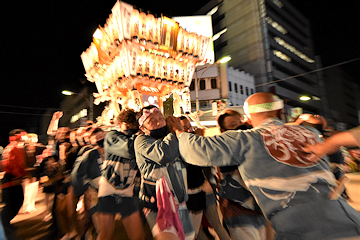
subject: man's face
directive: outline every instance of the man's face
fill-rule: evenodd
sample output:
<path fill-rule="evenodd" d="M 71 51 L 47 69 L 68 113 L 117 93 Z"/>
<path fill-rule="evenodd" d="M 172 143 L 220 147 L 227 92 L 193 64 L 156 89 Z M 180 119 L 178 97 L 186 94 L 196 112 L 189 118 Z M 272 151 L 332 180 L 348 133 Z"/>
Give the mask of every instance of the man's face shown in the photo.
<path fill-rule="evenodd" d="M 191 125 L 189 120 L 188 119 L 187 119 L 180 120 L 181 123 L 183 127 L 184 132 L 192 132 L 194 131 Z"/>
<path fill-rule="evenodd" d="M 165 126 L 166 126 L 166 122 L 165 118 L 161 112 L 153 112 L 155 113 L 151 113 L 149 116 L 144 122 L 142 126 L 148 130 L 153 130 L 161 128 Z"/>
<path fill-rule="evenodd" d="M 240 117 L 240 115 L 236 115 L 234 116 L 229 116 L 225 117 L 224 122 L 225 123 L 223 123 L 226 130 L 233 130 L 240 126 L 241 125 L 242 125 Z"/>

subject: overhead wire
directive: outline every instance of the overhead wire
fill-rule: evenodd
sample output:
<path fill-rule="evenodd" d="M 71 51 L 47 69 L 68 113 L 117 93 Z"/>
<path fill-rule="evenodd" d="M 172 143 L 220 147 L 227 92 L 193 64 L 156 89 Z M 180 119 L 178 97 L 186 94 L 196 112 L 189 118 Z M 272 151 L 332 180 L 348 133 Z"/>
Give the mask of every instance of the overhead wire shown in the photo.
<path fill-rule="evenodd" d="M 261 84 L 254 86 L 257 87 L 262 86 L 278 82 L 284 81 L 301 76 L 316 72 L 331 68 L 346 64 L 352 62 L 360 60 L 360 58 L 357 58 L 353 59 L 339 63 L 325 67 L 317 69 L 307 72 L 292 76 L 277 80 L 266 83 Z"/>

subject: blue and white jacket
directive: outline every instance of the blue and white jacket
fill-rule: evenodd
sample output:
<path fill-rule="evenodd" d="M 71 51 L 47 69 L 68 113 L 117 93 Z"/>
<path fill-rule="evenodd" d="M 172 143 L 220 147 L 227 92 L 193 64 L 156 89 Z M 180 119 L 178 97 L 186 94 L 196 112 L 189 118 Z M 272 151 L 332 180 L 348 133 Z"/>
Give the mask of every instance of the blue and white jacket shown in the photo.
<path fill-rule="evenodd" d="M 102 161 L 101 156 L 98 151 L 96 147 L 92 149 L 87 151 L 77 158 L 74 164 L 74 166 L 70 176 L 72 186 L 74 187 L 74 192 L 76 196 L 81 196 L 88 188 L 90 186 L 97 190 L 99 185 L 98 184 L 100 179 L 101 173 L 101 169 Z"/>
<path fill-rule="evenodd" d="M 161 178 L 165 178 L 174 196 L 176 204 L 184 203 L 188 198 L 186 190 L 187 189 L 186 174 L 186 168 L 182 158 L 181 158 L 179 150 L 179 143 L 176 137 L 173 133 L 169 133 L 162 139 L 157 139 L 147 135 L 139 135 L 135 141 L 135 148 L 137 164 L 141 173 L 142 181 L 139 196 L 145 207 L 153 210 L 157 210 L 156 203 L 156 181 Z"/>
<path fill-rule="evenodd" d="M 118 195 L 126 197 L 133 197 L 134 181 L 138 170 L 135 158 L 134 146 L 134 142 L 137 135 L 128 136 L 116 130 L 112 130 L 106 134 L 104 142 L 105 158 L 103 166 L 102 176 L 99 183 L 99 191 L 98 196 L 99 198 L 109 196 Z"/>

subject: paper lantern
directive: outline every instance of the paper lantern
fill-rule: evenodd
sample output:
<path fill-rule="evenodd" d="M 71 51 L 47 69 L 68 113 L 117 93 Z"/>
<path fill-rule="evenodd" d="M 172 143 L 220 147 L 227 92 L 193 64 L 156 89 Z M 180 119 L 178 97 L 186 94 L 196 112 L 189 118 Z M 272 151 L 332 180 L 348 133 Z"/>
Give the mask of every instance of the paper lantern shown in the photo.
<path fill-rule="evenodd" d="M 185 77 L 186 71 L 186 65 L 187 67 L 186 63 L 182 62 L 180 62 L 178 63 L 179 69 L 179 80 L 178 80 L 180 85 L 184 84 Z"/>
<path fill-rule="evenodd" d="M 139 77 L 140 76 L 143 74 L 143 67 L 144 69 L 143 60 L 143 54 L 141 50 L 139 48 L 137 51 L 136 70 L 137 68 L 136 73 Z"/>
<path fill-rule="evenodd" d="M 161 18 L 155 18 L 154 23 L 154 34 L 153 43 L 156 44 L 160 44 L 161 40 Z"/>
<path fill-rule="evenodd" d="M 140 31 L 140 20 L 139 11 L 137 9 L 133 9 L 133 11 L 131 17 L 131 37 L 134 39 L 139 39 Z"/>
<path fill-rule="evenodd" d="M 140 12 L 139 16 L 140 20 L 140 32 L 139 37 L 140 41 L 146 41 L 146 29 L 147 17 L 145 12 L 141 11 Z"/>
<path fill-rule="evenodd" d="M 162 62 L 161 65 L 162 65 L 161 78 L 162 81 L 167 81 L 168 77 L 168 72 L 167 59 L 164 57 L 162 57 L 161 62 Z"/>
<path fill-rule="evenodd" d="M 150 68 L 149 71 L 149 75 L 150 79 L 155 79 L 156 73 L 156 55 L 154 54 L 150 54 L 149 57 L 149 64 Z"/>
<path fill-rule="evenodd" d="M 189 32 L 185 31 L 183 32 L 184 38 L 183 36 L 184 40 L 183 39 L 184 43 L 184 51 L 183 49 L 184 54 L 188 54 L 189 50 Z"/>
<path fill-rule="evenodd" d="M 161 45 L 160 47 L 163 49 L 170 50 L 176 50 L 176 44 L 179 25 L 178 23 L 171 19 L 166 17 L 162 17 Z"/>
<path fill-rule="evenodd" d="M 195 34 L 195 41 L 194 39 L 195 44 L 194 57 L 198 57 L 200 56 L 201 42 L 201 37 L 199 35 Z"/>
<path fill-rule="evenodd" d="M 179 31 L 177 41 L 177 51 L 180 52 L 184 52 L 184 31 L 186 31 L 182 28 L 180 28 Z"/>
<path fill-rule="evenodd" d="M 133 109 L 136 111 L 140 111 L 143 106 L 142 105 L 141 97 L 139 91 L 137 89 L 133 89 L 131 92 L 131 98 L 133 102 L 134 106 Z"/>
<path fill-rule="evenodd" d="M 162 56 L 160 55 L 156 55 L 155 59 L 156 61 L 156 70 L 155 79 L 157 80 L 161 80 L 162 76 Z"/>
<path fill-rule="evenodd" d="M 146 20 L 146 38 L 147 42 L 153 42 L 154 34 L 155 20 L 154 15 L 153 15 L 149 13 L 148 14 Z"/>
<path fill-rule="evenodd" d="M 172 58 L 168 58 L 167 62 L 168 72 L 168 77 L 167 81 L 170 82 L 172 82 L 174 79 L 174 59 Z"/>
<path fill-rule="evenodd" d="M 145 77 L 149 77 L 150 71 L 150 53 L 148 51 L 144 51 L 146 52 L 143 52 L 143 63 L 144 67 L 143 65 L 143 70 L 142 75 Z"/>
<path fill-rule="evenodd" d="M 193 55 L 194 54 L 195 40 L 195 33 L 190 33 L 189 35 L 189 39 L 188 43 L 189 45 L 189 49 L 188 53 L 189 55 Z"/>
<path fill-rule="evenodd" d="M 188 92 L 184 92 L 182 95 L 183 104 L 182 106 L 184 113 L 190 113 L 191 111 L 191 104 L 190 93 Z"/>

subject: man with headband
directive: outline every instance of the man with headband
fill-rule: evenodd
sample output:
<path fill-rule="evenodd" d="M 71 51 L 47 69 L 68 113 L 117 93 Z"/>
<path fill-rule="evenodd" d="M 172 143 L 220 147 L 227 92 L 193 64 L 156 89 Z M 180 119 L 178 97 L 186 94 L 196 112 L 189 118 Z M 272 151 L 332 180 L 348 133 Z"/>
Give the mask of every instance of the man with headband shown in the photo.
<path fill-rule="evenodd" d="M 142 181 L 139 196 L 140 200 L 144 206 L 143 211 L 152 233 L 155 240 L 166 239 L 166 240 L 177 239 L 194 239 L 194 229 L 186 205 L 187 198 L 186 187 L 186 168 L 179 151 L 179 144 L 175 134 L 168 131 L 166 119 L 158 107 L 151 105 L 142 109 L 137 115 L 140 130 L 144 133 L 135 139 L 135 152 L 137 164 L 141 174 Z M 160 190 L 164 182 L 169 186 L 164 188 L 172 191 L 170 192 Z M 175 211 L 171 204 L 175 204 L 178 206 Z M 178 211 L 180 218 L 176 216 Z M 175 200 L 169 200 L 170 198 Z"/>
<path fill-rule="evenodd" d="M 310 130 L 301 126 L 291 125 L 285 125 L 280 119 L 284 102 L 274 95 L 269 93 L 260 92 L 252 95 L 245 101 L 244 110 L 254 128 L 249 130 L 228 131 L 217 136 L 205 137 L 183 132 L 181 125 L 176 118 L 169 119 L 169 123 L 179 139 L 179 146 L 180 152 L 184 159 L 191 164 L 203 166 L 215 165 L 220 166 L 238 165 L 239 171 L 246 185 L 252 193 L 265 216 L 271 222 L 276 234 L 276 239 L 325 239 L 348 238 L 360 235 L 360 214 L 352 208 L 348 204 L 342 197 L 332 200 L 328 198 L 336 184 L 335 179 L 329 168 L 327 161 L 311 161 L 317 157 L 303 152 L 302 146 L 306 144 L 314 144 L 319 142 L 318 135 Z"/>

